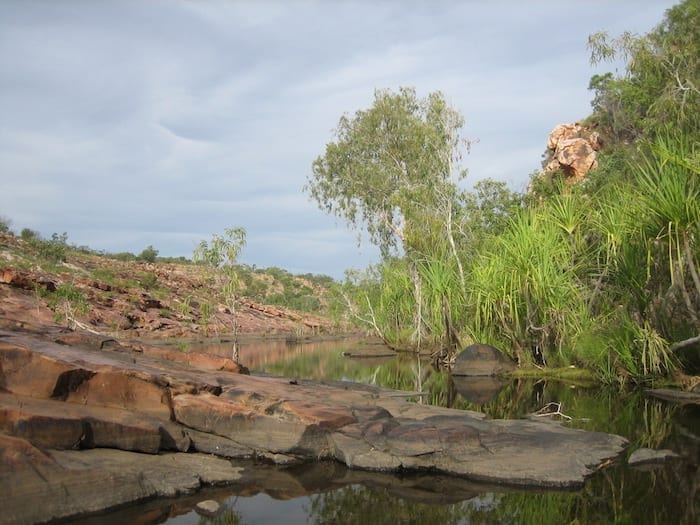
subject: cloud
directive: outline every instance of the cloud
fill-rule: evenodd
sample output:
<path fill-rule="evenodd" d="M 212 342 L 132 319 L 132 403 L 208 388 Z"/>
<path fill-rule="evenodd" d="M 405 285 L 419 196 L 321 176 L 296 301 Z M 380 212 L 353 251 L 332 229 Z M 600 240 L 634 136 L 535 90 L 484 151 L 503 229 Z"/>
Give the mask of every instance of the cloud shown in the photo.
<path fill-rule="evenodd" d="M 242 258 L 249 263 L 341 276 L 346 267 L 360 267 L 378 255 L 370 245 L 357 250 L 356 235 L 335 218 L 323 215 L 302 191 L 314 159 L 322 154 L 341 115 L 371 106 L 375 89 L 415 86 L 421 96 L 439 89 L 466 120 L 464 136 L 479 140 L 466 162 L 471 174 L 467 184 L 486 176 L 506 180 L 516 189 L 523 189 L 532 170 L 538 167 L 548 132 L 558 123 L 579 119 L 589 112 L 588 80 L 595 70 L 588 65 L 587 34 L 597 30 L 646 32 L 659 22 L 672 1 L 566 2 L 543 0 L 539 2 L 468 2 L 408 0 L 284 1 L 165 0 L 108 2 L 8 0 L 0 4 L 0 214 L 11 219 L 15 228 L 29 227 L 45 234 L 68 231 L 70 241 L 109 251 L 140 251 L 150 243 L 165 255 L 189 255 L 197 241 L 236 225 L 248 229 L 248 243 Z"/>

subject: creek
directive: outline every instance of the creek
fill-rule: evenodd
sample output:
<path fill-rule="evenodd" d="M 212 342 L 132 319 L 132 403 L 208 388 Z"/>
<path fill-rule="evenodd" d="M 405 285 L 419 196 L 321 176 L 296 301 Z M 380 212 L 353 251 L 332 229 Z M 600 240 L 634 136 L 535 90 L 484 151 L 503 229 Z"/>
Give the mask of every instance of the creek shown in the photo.
<path fill-rule="evenodd" d="M 671 403 L 650 397 L 641 390 L 622 390 L 549 379 L 523 379 L 477 385 L 473 379 L 455 378 L 434 369 L 429 358 L 408 354 L 394 354 L 381 345 L 359 340 L 339 340 L 301 343 L 281 340 L 258 341 L 240 344 L 240 361 L 255 374 L 283 375 L 291 380 L 353 381 L 413 392 L 412 401 L 481 412 L 492 418 L 522 418 L 554 405 L 566 417 L 539 415 L 572 427 L 619 434 L 631 442 L 622 460 L 592 476 L 579 491 L 531 491 L 486 485 L 425 473 L 386 474 L 351 471 L 333 462 L 291 466 L 255 465 L 256 476 L 225 487 L 210 488 L 194 495 L 171 500 L 155 501 L 75 523 L 98 525 L 118 523 L 215 524 L 376 524 L 414 523 L 466 524 L 473 523 L 550 524 L 576 523 L 697 524 L 700 520 L 700 405 Z M 640 447 L 672 450 L 680 457 L 662 463 L 630 468 L 623 459 Z M 208 499 L 218 500 L 223 509 L 214 517 L 204 517 L 192 510 L 197 502 Z M 200 351 L 230 357 L 231 344 L 182 347 L 183 351 Z M 251 462 L 241 461 L 240 465 L 250 467 Z"/>

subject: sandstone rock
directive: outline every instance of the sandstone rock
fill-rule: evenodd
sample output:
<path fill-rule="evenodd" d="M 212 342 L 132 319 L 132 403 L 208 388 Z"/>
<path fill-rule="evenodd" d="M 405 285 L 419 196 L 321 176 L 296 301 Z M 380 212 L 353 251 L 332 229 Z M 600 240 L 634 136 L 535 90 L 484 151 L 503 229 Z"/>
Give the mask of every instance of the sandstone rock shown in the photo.
<path fill-rule="evenodd" d="M 183 428 L 166 420 L 162 421 L 137 412 L 102 407 L 84 406 L 52 400 L 43 400 L 10 394 L 0 394 L 0 431 L 8 435 L 26 439 L 36 447 L 59 449 L 115 448 L 154 454 L 162 450 L 177 450 L 185 452 L 190 448 L 191 440 Z"/>
<path fill-rule="evenodd" d="M 633 452 L 628 459 L 628 465 L 633 466 L 655 463 L 661 463 L 672 458 L 678 457 L 677 454 L 670 450 L 655 450 L 647 448 L 640 448 Z"/>
<path fill-rule="evenodd" d="M 14 268 L 0 268 L 0 283 L 27 290 L 34 291 L 36 286 L 51 292 L 56 290 L 58 283 L 57 279 L 45 274 L 37 274 L 27 271 Z"/>
<path fill-rule="evenodd" d="M 481 344 L 474 344 L 469 346 L 457 355 L 455 362 L 451 370 L 451 374 L 455 376 L 494 376 L 506 373 L 515 369 L 515 365 L 504 353 L 489 345 Z"/>
<path fill-rule="evenodd" d="M 190 439 L 193 449 L 198 452 L 206 453 L 226 458 L 252 458 L 256 455 L 256 451 L 249 447 L 237 443 L 233 440 L 213 434 L 196 430 L 192 428 L 187 428 L 186 433 Z"/>
<path fill-rule="evenodd" d="M 263 398 L 259 404 L 251 403 L 250 399 L 236 391 L 222 393 L 221 396 L 202 395 L 180 395 L 173 398 L 173 407 L 176 420 L 184 425 L 204 432 L 222 436 L 261 453 L 265 451 L 276 454 L 297 455 L 316 457 L 329 457 L 331 453 L 331 445 L 328 440 L 329 432 L 355 420 L 351 411 L 342 407 L 324 406 L 321 401 L 311 402 L 303 402 L 281 398 Z"/>
<path fill-rule="evenodd" d="M 509 485 L 558 488 L 578 486 L 605 460 L 619 455 L 626 443 L 622 437 L 571 429 L 539 421 L 492 421 L 479 414 L 406 402 L 406 393 L 347 382 L 291 381 L 287 378 L 250 376 L 226 370 L 213 370 L 167 359 L 157 352 L 136 351 L 128 345 L 81 344 L 74 346 L 54 342 L 55 333 L 42 337 L 0 330 L 0 386 L 5 392 L 0 399 L 0 475 L 0 494 L 9 494 L 11 503 L 0 522 L 31 522 L 76 516 L 147 498 L 188 493 L 205 484 L 235 481 L 240 473 L 228 461 L 214 456 L 263 458 L 281 464 L 324 459 L 338 461 L 352 468 L 376 471 L 423 471 Z M 493 350 L 476 345 L 473 354 L 494 357 Z M 493 362 L 480 373 L 499 369 Z M 190 451 L 186 453 L 164 453 L 168 450 Z"/>
<path fill-rule="evenodd" d="M 219 503 L 213 500 L 206 500 L 199 502 L 196 506 L 196 511 L 201 515 L 210 517 L 214 516 L 219 512 L 221 507 Z"/>
<path fill-rule="evenodd" d="M 597 166 L 597 156 L 595 151 L 587 140 L 580 138 L 573 138 L 559 141 L 555 154 L 555 159 L 573 182 L 581 181 L 589 171 Z"/>
<path fill-rule="evenodd" d="M 548 137 L 547 146 L 549 153 L 549 160 L 545 162 L 544 173 L 550 173 L 561 169 L 566 177 L 566 181 L 570 183 L 581 182 L 590 170 L 597 167 L 597 153 L 602 147 L 602 140 L 599 134 L 586 128 L 579 123 L 562 124 L 555 127 Z"/>
<path fill-rule="evenodd" d="M 195 299 L 187 315 L 178 314 L 183 298 L 208 295 L 202 288 L 208 286 L 199 270 L 175 265 L 147 265 L 136 263 L 128 263 L 71 253 L 70 262 L 64 264 L 74 270 L 78 269 L 92 271 L 102 267 L 113 275 L 114 283 L 107 283 L 79 273 L 46 273 L 42 270 L 26 270 L 10 266 L 0 267 L 0 324 L 14 322 L 19 326 L 33 328 L 36 321 L 53 325 L 55 312 L 47 307 L 47 302 L 36 294 L 36 290 L 56 291 L 66 281 L 89 303 L 90 309 L 85 312 L 74 310 L 66 324 L 87 326 L 99 332 L 112 333 L 116 329 L 128 337 L 172 338 L 181 337 L 189 338 L 196 337 L 202 332 L 201 317 L 201 303 Z M 286 333 L 293 334 L 302 329 L 306 334 L 329 330 L 332 324 L 328 319 L 308 313 L 303 314 L 282 308 L 268 307 L 241 298 L 241 307 L 237 312 L 237 321 L 240 334 Z M 156 298 L 143 291 L 143 285 L 132 287 L 125 283 L 133 281 L 135 276 L 144 271 L 156 275 L 159 285 L 174 292 L 162 297 Z M 228 333 L 231 325 L 231 311 L 219 305 L 213 305 L 217 315 L 211 316 L 207 326 L 211 333 Z M 5 248 L 26 249 L 22 240 L 11 235 L 0 234 L 0 257 L 12 261 L 14 256 Z"/>
<path fill-rule="evenodd" d="M 579 123 L 574 123 L 570 124 L 561 124 L 556 126 L 550 133 L 547 140 L 547 148 L 555 152 L 558 148 L 560 141 L 570 139 L 578 136 L 582 129 Z"/>
<path fill-rule="evenodd" d="M 651 389 L 646 391 L 648 394 L 660 399 L 681 404 L 693 404 L 700 405 L 700 392 L 690 391 L 691 392 L 673 389 Z"/>
<path fill-rule="evenodd" d="M 234 481 L 240 477 L 240 469 L 232 466 L 228 461 L 207 455 L 187 454 L 146 455 L 110 449 L 96 449 L 80 451 L 54 451 L 40 464 L 33 459 L 40 452 L 26 444 L 8 443 L 8 439 L 0 437 L 0 451 L 7 453 L 10 446 L 12 456 L 21 455 L 24 467 L 11 470 L 0 468 L 0 486 L 3 490 L 3 511 L 0 515 L 0 524 L 36 523 L 69 518 L 111 509 L 129 503 L 156 497 L 171 497 L 194 492 L 202 486 Z"/>

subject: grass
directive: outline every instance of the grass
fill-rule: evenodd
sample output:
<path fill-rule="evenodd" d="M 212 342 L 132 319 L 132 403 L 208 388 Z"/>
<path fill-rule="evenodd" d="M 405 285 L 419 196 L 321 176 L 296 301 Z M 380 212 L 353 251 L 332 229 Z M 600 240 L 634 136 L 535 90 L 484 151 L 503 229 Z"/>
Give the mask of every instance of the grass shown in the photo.
<path fill-rule="evenodd" d="M 591 370 L 584 368 L 580 368 L 572 366 L 566 367 L 549 367 L 543 368 L 533 367 L 518 368 L 508 376 L 515 378 L 530 378 L 537 379 L 546 378 L 561 379 L 569 381 L 573 381 L 579 383 L 583 386 L 592 385 L 598 382 L 598 378 Z"/>

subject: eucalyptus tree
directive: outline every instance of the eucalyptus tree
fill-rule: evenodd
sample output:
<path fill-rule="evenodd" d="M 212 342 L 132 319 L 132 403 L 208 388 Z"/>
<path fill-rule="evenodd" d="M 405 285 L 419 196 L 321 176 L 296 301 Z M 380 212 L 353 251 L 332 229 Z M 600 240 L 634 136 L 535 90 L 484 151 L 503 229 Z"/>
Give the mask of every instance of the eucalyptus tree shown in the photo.
<path fill-rule="evenodd" d="M 202 240 L 193 253 L 193 262 L 205 265 L 211 273 L 215 284 L 222 295 L 225 304 L 231 313 L 233 339 L 232 358 L 237 364 L 239 360 L 237 310 L 236 306 L 237 300 L 238 278 L 235 264 L 246 242 L 246 229 L 238 227 L 226 229 L 223 235 L 214 234 L 209 242 Z"/>
<path fill-rule="evenodd" d="M 621 57 L 627 61 L 623 76 L 614 77 L 611 73 L 594 76 L 589 87 L 595 91 L 593 120 L 601 125 L 614 141 L 632 141 L 642 136 L 651 137 L 670 125 L 684 133 L 697 134 L 700 129 L 700 59 L 700 2 L 696 0 L 685 0 L 667 11 L 663 20 L 654 30 L 644 36 L 637 36 L 627 32 L 613 39 L 604 31 L 589 36 L 589 48 L 591 52 L 591 62 L 596 63 Z"/>
<path fill-rule="evenodd" d="M 460 284 L 464 287 L 464 272 L 455 240 L 454 220 L 456 200 L 459 192 L 456 182 L 467 174 L 460 166 L 461 156 L 467 143 L 460 138 L 460 131 L 464 122 L 462 116 L 448 104 L 439 91 L 420 99 L 413 88 L 403 87 L 397 92 L 377 89 L 372 107 L 340 118 L 335 134 L 335 140 L 326 145 L 325 153 L 314 161 L 305 189 L 324 211 L 345 219 L 353 227 L 367 229 L 370 241 L 378 247 L 385 260 L 396 254 L 407 258 L 414 305 L 412 342 L 420 347 L 424 327 L 422 279 L 418 267 L 420 260 L 429 260 L 439 254 L 449 253 L 456 268 Z"/>

